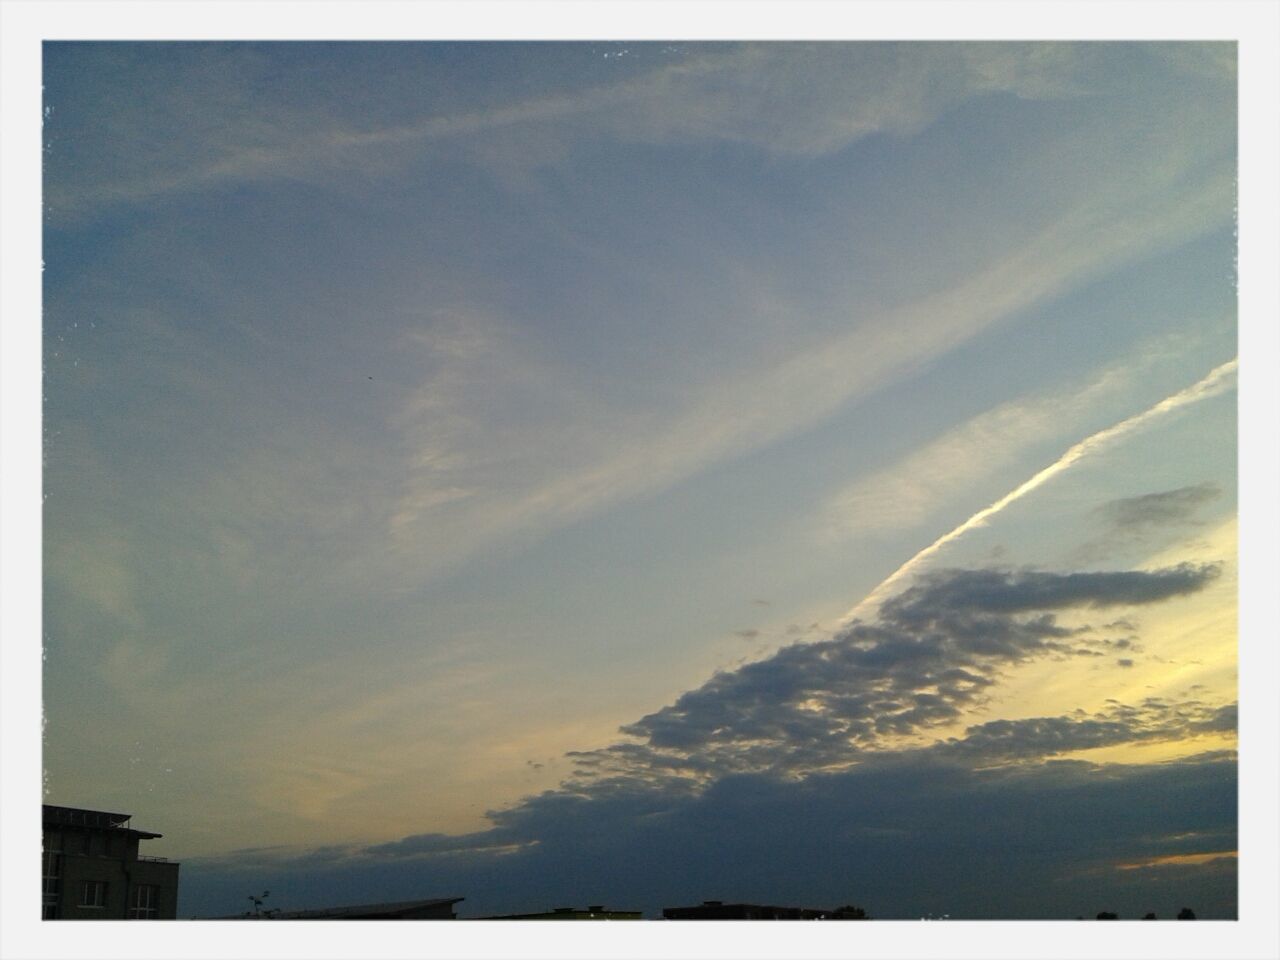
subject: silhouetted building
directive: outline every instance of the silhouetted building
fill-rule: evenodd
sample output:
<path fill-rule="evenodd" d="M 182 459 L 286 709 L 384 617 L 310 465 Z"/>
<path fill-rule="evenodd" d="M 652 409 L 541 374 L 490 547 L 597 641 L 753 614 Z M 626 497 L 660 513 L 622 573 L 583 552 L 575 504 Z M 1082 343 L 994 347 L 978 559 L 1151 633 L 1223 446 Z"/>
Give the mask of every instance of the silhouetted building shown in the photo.
<path fill-rule="evenodd" d="M 726 904 L 721 901 L 712 900 L 703 902 L 700 906 L 663 908 L 663 918 L 671 920 L 807 920 L 836 919 L 834 910 L 739 903 Z"/>
<path fill-rule="evenodd" d="M 610 910 L 601 905 L 591 905 L 584 909 L 572 907 L 560 907 L 540 913 L 494 916 L 478 919 L 497 920 L 642 920 L 642 911 Z"/>
<path fill-rule="evenodd" d="M 161 838 L 161 834 L 131 828 L 131 815 L 50 805 L 43 805 L 42 919 L 172 919 L 176 918 L 179 863 L 162 858 L 138 855 L 139 840 Z"/>
<path fill-rule="evenodd" d="M 466 898 L 456 897 L 334 907 L 294 911 L 264 910 L 239 915 L 210 918 L 217 920 L 406 920 L 451 920 L 457 918 L 452 906 Z"/>

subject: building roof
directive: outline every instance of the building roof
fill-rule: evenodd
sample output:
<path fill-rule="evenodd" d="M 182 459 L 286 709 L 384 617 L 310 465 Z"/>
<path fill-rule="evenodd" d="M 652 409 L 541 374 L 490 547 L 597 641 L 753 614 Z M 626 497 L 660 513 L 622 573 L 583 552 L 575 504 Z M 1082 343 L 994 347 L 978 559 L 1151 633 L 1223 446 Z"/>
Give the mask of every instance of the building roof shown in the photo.
<path fill-rule="evenodd" d="M 716 900 L 708 900 L 697 906 L 681 907 L 667 907 L 663 909 L 664 918 L 669 919 L 825 919 L 831 917 L 835 911 L 822 909 L 746 903 L 727 903 Z"/>
<path fill-rule="evenodd" d="M 42 823 L 105 829 L 115 829 L 128 830 L 141 838 L 148 839 L 161 838 L 162 834 L 135 829 L 129 825 L 132 815 L 127 813 L 116 813 L 104 811 L 45 804 L 42 807 Z"/>
<path fill-rule="evenodd" d="M 266 912 L 260 915 L 248 914 L 220 917 L 212 919 L 266 919 L 289 920 L 383 918 L 388 918 L 412 913 L 432 907 L 450 906 L 466 898 L 457 897 L 343 906 L 298 911 Z"/>
<path fill-rule="evenodd" d="M 558 907 L 545 911 L 535 913 L 517 914 L 484 917 L 478 919 L 491 920 L 592 919 L 642 919 L 642 911 L 607 909 L 601 905 L 591 905 L 583 909 L 572 907 Z"/>

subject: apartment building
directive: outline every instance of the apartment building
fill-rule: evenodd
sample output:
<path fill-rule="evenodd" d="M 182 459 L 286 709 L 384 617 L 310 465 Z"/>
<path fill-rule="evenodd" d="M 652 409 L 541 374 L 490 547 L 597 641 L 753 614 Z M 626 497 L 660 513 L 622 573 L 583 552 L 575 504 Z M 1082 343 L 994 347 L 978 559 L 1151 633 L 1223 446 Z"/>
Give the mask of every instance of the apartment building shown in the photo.
<path fill-rule="evenodd" d="M 172 919 L 176 918 L 179 862 L 139 854 L 140 840 L 160 838 L 161 834 L 132 828 L 131 815 L 52 805 L 43 805 L 42 919 Z"/>

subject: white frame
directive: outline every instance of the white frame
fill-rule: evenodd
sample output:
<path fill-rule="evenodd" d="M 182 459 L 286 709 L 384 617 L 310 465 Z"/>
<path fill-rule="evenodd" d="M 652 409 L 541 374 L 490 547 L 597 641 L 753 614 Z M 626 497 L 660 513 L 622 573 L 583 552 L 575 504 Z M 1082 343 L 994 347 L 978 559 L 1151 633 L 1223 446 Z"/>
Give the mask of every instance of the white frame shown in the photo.
<path fill-rule="evenodd" d="M 105 909 L 107 897 L 107 882 L 100 880 L 84 880 L 81 887 L 79 907 L 89 909 Z M 94 901 L 89 900 L 91 890 L 95 893 Z"/>
<path fill-rule="evenodd" d="M 159 886 L 154 884 L 136 884 L 133 889 L 128 907 L 127 919 L 151 920 L 158 919 L 158 902 Z M 142 903 L 144 891 L 146 903 Z"/>

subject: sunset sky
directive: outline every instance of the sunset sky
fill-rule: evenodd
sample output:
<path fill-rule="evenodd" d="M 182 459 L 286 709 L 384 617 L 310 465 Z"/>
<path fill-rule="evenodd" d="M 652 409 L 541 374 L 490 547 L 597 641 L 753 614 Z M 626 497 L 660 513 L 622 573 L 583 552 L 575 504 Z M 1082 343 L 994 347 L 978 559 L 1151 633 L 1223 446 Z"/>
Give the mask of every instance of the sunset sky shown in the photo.
<path fill-rule="evenodd" d="M 180 916 L 234 914 L 262 886 L 282 908 L 462 895 L 464 917 L 593 902 L 648 912 L 713 899 L 828 907 L 857 902 L 878 917 L 1066 918 L 1106 911 L 1237 916 L 1236 47 L 1231 43 L 580 43 L 48 43 L 44 48 L 44 762 L 47 803 L 133 812 L 136 825 L 166 834 L 150 852 L 183 860 Z"/>

